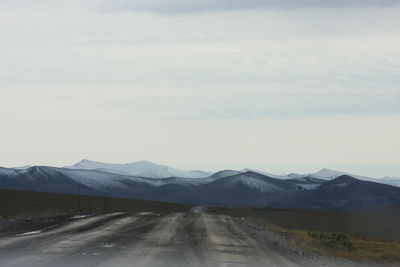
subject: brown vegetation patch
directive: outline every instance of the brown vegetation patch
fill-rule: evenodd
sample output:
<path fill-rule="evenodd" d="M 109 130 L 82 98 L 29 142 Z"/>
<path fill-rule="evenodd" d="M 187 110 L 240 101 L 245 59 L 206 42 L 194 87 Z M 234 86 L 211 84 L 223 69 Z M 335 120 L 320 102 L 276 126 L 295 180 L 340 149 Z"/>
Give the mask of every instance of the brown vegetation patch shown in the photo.
<path fill-rule="evenodd" d="M 85 196 L 27 191 L 5 190 L 0 190 L 0 218 L 15 217 L 44 216 L 63 214 L 94 213 L 105 213 L 122 211 L 125 212 L 142 212 L 146 211 L 159 212 L 180 212 L 190 210 L 189 206 L 180 204 L 141 200 L 121 198 L 90 196 Z"/>
<path fill-rule="evenodd" d="M 213 208 L 214 212 L 220 213 L 231 216 L 243 218 L 264 228 L 278 232 L 287 239 L 289 243 L 302 249 L 316 253 L 357 260 L 382 261 L 394 263 L 400 263 L 400 231 L 397 230 L 400 223 L 400 215 L 392 214 L 389 212 L 386 214 L 378 214 L 354 213 L 341 211 L 321 210 L 300 210 L 278 209 L 228 208 Z"/>

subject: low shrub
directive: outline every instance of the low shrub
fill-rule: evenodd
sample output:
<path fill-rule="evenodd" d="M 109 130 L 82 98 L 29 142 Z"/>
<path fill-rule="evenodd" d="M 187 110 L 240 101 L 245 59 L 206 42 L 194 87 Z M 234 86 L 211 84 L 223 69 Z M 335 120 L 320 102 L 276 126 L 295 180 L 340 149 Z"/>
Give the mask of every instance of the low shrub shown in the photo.
<path fill-rule="evenodd" d="M 321 245 L 328 246 L 338 246 L 350 250 L 354 249 L 353 243 L 352 242 L 352 238 L 351 234 L 343 232 L 325 232 L 311 231 L 307 231 L 307 235 L 320 241 Z"/>

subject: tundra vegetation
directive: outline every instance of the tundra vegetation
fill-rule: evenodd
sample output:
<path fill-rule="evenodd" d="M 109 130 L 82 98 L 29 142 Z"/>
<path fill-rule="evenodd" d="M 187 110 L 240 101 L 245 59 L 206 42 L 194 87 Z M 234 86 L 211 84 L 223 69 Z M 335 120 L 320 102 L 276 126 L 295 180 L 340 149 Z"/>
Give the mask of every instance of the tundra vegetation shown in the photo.
<path fill-rule="evenodd" d="M 370 209 L 368 213 L 364 212 L 329 210 L 299 210 L 266 208 L 262 209 L 256 208 L 219 208 L 210 209 L 213 212 L 224 214 L 245 219 L 260 226 L 281 233 L 293 245 L 304 250 L 320 254 L 357 260 L 380 261 L 378 262 L 400 263 L 400 233 L 397 229 L 400 224 L 400 213 L 394 213 L 393 208 L 381 209 Z"/>
<path fill-rule="evenodd" d="M 46 216 L 64 214 L 93 213 L 105 213 L 121 211 L 128 212 L 142 212 L 146 211 L 159 212 L 180 212 L 190 210 L 189 206 L 180 204 L 141 200 L 109 197 L 107 196 L 89 196 L 65 194 L 61 194 L 38 192 L 10 190 L 0 190 L 0 217 L 16 217 L 39 216 Z"/>

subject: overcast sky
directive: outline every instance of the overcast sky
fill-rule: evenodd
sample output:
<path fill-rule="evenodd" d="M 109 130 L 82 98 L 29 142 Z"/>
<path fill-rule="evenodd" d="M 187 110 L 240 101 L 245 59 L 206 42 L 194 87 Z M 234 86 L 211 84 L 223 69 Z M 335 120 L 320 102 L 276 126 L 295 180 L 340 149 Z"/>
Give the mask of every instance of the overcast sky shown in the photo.
<path fill-rule="evenodd" d="M 218 0 L 147 0 L 77 0 L 63 1 L 37 0 L 0 0 L 0 7 L 0 166 L 14 166 L 32 164 L 64 166 L 72 164 L 83 158 L 111 162 L 130 162 L 144 159 L 187 169 L 255 168 L 271 172 L 312 171 L 325 167 L 379 177 L 400 175 L 400 0 Z"/>

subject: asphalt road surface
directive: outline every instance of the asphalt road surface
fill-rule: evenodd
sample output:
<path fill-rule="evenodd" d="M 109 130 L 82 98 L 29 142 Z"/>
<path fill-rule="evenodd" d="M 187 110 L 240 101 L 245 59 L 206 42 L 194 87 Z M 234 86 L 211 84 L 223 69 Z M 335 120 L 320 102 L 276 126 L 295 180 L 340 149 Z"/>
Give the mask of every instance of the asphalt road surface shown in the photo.
<path fill-rule="evenodd" d="M 248 231 L 242 224 L 241 220 L 222 215 L 202 213 L 202 209 L 195 209 L 191 212 L 167 214 L 145 213 L 133 214 L 117 213 L 79 218 L 69 218 L 66 222 L 44 229 L 16 234 L 3 233 L 0 237 L 0 267 L 69 267 L 76 266 L 89 267 L 93 266 L 106 267 L 162 267 L 186 266 L 191 267 L 226 266 L 283 266 L 287 267 L 298 266 L 356 266 L 352 264 L 341 262 L 333 262 L 323 258 L 308 258 L 295 251 L 280 245 L 281 240 L 273 240 L 276 236 L 260 238 L 265 233 L 254 231 Z"/>

